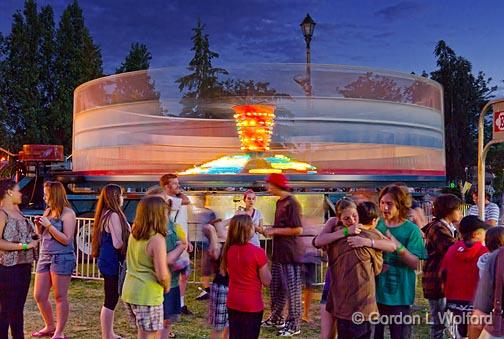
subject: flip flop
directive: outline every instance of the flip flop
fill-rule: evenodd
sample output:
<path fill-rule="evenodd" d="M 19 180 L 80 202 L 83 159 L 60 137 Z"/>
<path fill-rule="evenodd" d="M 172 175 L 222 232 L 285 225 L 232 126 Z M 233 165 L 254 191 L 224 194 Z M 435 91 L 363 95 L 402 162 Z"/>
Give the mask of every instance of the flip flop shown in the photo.
<path fill-rule="evenodd" d="M 40 330 L 36 332 L 33 332 L 31 335 L 31 337 L 51 337 L 53 336 L 55 331 L 46 331 Z"/>
<path fill-rule="evenodd" d="M 175 338 L 178 336 L 173 332 L 169 332 L 169 338 Z"/>
<path fill-rule="evenodd" d="M 53 337 L 50 339 L 68 339 L 68 337 L 66 336 L 62 336 L 64 337 Z"/>

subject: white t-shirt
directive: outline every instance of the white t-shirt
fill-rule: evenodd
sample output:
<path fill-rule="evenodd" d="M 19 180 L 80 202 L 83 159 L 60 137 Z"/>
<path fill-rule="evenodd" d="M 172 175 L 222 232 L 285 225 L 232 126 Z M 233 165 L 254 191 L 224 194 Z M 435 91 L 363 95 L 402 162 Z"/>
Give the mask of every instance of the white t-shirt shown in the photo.
<path fill-rule="evenodd" d="M 490 202 L 485 207 L 485 219 L 488 220 L 494 220 L 498 223 L 499 221 L 499 217 L 500 213 L 499 206 L 494 203 Z M 473 215 L 478 216 L 479 214 L 479 209 L 477 205 L 472 205 L 469 209 L 467 214 L 469 215 Z"/>
<path fill-rule="evenodd" d="M 182 205 L 182 199 L 178 197 L 174 196 L 169 196 L 169 198 L 172 202 L 172 209 L 170 215 L 170 219 L 175 223 L 179 224 L 183 228 L 187 235 L 188 233 L 188 220 L 187 205 Z"/>
<path fill-rule="evenodd" d="M 254 209 L 253 215 L 251 216 L 253 223 L 254 227 L 255 227 L 259 226 L 260 222 L 263 218 L 262 214 L 261 213 L 258 209 Z"/>
<path fill-rule="evenodd" d="M 182 205 L 182 199 L 178 197 L 174 196 L 169 196 L 169 198 L 172 202 L 172 207 L 170 215 L 170 220 L 175 223 L 179 224 L 184 230 L 185 234 L 186 232 L 187 239 L 192 240 L 189 236 L 188 225 L 188 220 L 187 205 Z M 187 251 L 185 251 L 181 254 L 180 258 L 189 258 L 189 255 Z"/>
<path fill-rule="evenodd" d="M 264 219 L 260 211 L 259 210 L 254 208 L 254 211 L 251 217 L 253 222 L 254 227 L 256 227 L 260 225 L 260 220 Z M 253 244 L 258 247 L 260 247 L 260 243 L 258 234 L 255 231 L 252 237 L 249 242 Z"/>

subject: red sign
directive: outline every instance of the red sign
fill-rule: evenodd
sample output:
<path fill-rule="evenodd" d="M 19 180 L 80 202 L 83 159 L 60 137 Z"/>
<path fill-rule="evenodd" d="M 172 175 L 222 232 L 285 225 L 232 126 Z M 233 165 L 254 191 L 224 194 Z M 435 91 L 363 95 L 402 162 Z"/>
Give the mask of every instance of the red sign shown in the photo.
<path fill-rule="evenodd" d="M 496 140 L 500 140 L 504 141 L 504 111 L 496 111 L 498 112 L 494 112 L 493 125 L 493 139 Z"/>

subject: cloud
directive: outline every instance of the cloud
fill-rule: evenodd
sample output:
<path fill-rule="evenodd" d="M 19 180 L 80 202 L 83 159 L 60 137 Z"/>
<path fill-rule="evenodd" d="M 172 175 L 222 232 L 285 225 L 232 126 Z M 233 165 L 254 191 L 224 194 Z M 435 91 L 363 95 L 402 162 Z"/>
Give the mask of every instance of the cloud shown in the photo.
<path fill-rule="evenodd" d="M 425 9 L 424 5 L 420 3 L 412 1 L 402 1 L 394 5 L 386 7 L 380 10 L 375 12 L 375 16 L 383 18 L 389 21 L 391 21 L 405 17 L 410 17 L 412 13 L 417 13 L 417 12 Z"/>

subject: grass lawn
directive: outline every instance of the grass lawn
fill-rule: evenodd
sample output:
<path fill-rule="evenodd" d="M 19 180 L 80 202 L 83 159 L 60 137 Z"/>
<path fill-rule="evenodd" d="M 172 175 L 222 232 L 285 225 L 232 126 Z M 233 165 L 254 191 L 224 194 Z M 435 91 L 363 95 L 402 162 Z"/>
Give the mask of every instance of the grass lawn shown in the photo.
<path fill-rule="evenodd" d="M 103 302 L 103 289 L 101 281 L 85 281 L 76 279 L 72 281 L 69 295 L 71 306 L 70 317 L 66 329 L 65 334 L 71 338 L 100 338 L 99 312 Z M 173 327 L 179 338 L 207 338 L 211 330 L 206 323 L 207 315 L 207 301 L 194 301 L 194 297 L 198 294 L 197 285 L 191 284 L 188 289 L 186 298 L 189 308 L 194 312 L 194 316 L 183 316 L 182 321 Z M 33 292 L 31 287 L 25 309 L 25 332 L 28 338 L 32 332 L 42 328 L 44 325 L 32 296 Z M 320 321 L 319 314 L 319 304 L 320 294 L 317 294 L 312 307 L 313 324 L 302 324 L 301 333 L 297 338 L 318 338 Z M 136 338 L 136 330 L 129 327 L 125 310 L 120 302 L 116 311 L 116 318 L 115 323 L 116 333 L 128 338 Z M 423 320 L 429 307 L 426 300 L 422 298 L 421 288 L 417 287 L 417 299 L 415 309 L 415 314 L 420 314 Z M 428 338 L 428 326 L 423 324 L 413 326 L 413 338 Z M 275 338 L 275 330 L 262 328 L 260 338 Z M 267 292 L 264 297 L 268 305 Z M 268 306 L 264 313 L 269 314 Z"/>

